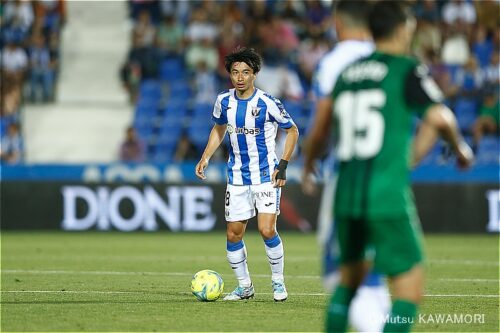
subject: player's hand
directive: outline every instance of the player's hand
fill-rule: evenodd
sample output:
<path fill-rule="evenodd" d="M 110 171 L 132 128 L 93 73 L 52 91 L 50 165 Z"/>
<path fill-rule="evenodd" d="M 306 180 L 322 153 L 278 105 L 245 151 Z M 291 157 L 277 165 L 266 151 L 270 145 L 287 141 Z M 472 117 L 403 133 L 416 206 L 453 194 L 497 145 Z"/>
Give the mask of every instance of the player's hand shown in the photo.
<path fill-rule="evenodd" d="M 274 186 L 272 187 L 277 188 L 284 186 L 286 183 L 286 171 L 288 163 L 288 161 L 281 159 L 278 166 L 276 168 L 273 173 L 271 181 Z"/>
<path fill-rule="evenodd" d="M 457 157 L 457 164 L 460 169 L 468 169 L 473 164 L 474 160 L 474 155 L 473 151 L 469 145 L 464 141 L 463 141 L 458 145 L 456 153 Z"/>
<path fill-rule="evenodd" d="M 301 181 L 301 186 L 303 193 L 310 196 L 314 196 L 317 192 L 317 187 L 313 179 L 313 173 L 308 171 L 304 170 Z"/>
<path fill-rule="evenodd" d="M 276 169 L 275 170 L 273 173 L 271 181 L 273 185 L 274 188 L 276 188 L 284 186 L 286 183 L 286 179 L 276 179 L 277 176 L 279 171 L 280 170 Z"/>
<path fill-rule="evenodd" d="M 198 163 L 196 166 L 195 171 L 196 176 L 200 179 L 204 180 L 206 179 L 205 172 L 204 174 L 205 169 L 208 165 L 208 159 L 204 158 L 202 158 Z"/>

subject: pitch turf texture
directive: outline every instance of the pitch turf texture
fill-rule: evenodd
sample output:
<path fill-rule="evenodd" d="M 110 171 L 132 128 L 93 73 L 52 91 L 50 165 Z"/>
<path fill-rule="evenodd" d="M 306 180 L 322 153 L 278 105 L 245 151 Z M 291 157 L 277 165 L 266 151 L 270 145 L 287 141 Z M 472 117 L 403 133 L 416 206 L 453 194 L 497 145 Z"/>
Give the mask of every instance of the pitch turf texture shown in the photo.
<path fill-rule="evenodd" d="M 274 303 L 270 283 L 270 269 L 259 234 L 251 233 L 245 237 L 249 255 L 249 265 L 256 291 L 255 299 L 241 302 L 198 302 L 189 291 L 191 276 L 198 270 L 211 269 L 218 271 L 225 281 L 225 293 L 235 288 L 236 281 L 226 261 L 224 233 L 193 234 L 151 233 L 25 233 L 3 232 L 1 238 L 1 331 L 8 331 L 195 331 L 274 331 L 303 332 L 322 331 L 325 305 L 329 299 L 320 286 L 320 259 L 314 236 L 295 233 L 282 233 L 286 254 L 286 277 L 289 299 L 282 303 Z M 498 235 L 426 235 L 427 281 L 424 300 L 420 313 L 425 315 L 426 321 L 416 323 L 415 331 L 435 331 L 452 332 L 467 331 L 498 332 L 499 296 L 499 258 Z M 462 315 L 462 323 L 428 323 L 429 315 L 440 315 Z M 471 314 L 484 314 L 484 323 L 465 323 Z"/>

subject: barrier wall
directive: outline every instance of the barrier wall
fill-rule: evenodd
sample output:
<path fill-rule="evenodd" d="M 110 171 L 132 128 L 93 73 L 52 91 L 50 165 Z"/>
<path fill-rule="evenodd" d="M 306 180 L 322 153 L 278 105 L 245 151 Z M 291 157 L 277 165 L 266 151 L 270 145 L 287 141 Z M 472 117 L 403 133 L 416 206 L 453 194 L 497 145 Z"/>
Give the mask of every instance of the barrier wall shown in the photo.
<path fill-rule="evenodd" d="M 140 184 L 28 181 L 3 181 L 1 188 L 1 226 L 2 230 L 23 229 L 55 229 L 72 231 L 89 230 L 154 231 L 159 230 L 182 231 L 206 231 L 225 228 L 224 215 L 224 204 L 225 184 L 208 184 L 162 183 Z M 413 186 L 423 228 L 425 232 L 476 232 L 499 231 L 499 192 L 497 183 L 475 183 L 453 184 L 420 183 Z M 298 184 L 289 184 L 283 190 L 279 228 L 283 230 L 297 230 L 309 224 L 315 230 L 320 196 L 310 197 L 303 194 Z M 249 227 L 255 229 L 257 223 L 250 223 Z"/>

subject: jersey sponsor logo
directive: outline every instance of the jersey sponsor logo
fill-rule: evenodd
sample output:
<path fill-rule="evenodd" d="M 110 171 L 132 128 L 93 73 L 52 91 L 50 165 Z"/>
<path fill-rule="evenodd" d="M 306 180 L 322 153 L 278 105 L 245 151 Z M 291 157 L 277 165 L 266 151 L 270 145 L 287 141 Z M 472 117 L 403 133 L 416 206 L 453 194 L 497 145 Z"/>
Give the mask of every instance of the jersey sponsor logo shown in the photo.
<path fill-rule="evenodd" d="M 257 198 L 261 199 L 266 198 L 274 198 L 274 192 L 272 191 L 264 191 L 262 192 L 255 192 L 254 194 Z"/>
<path fill-rule="evenodd" d="M 233 125 L 229 124 L 227 126 L 227 130 L 229 134 L 233 134 L 234 133 L 238 135 L 259 135 L 261 132 L 262 131 L 258 128 L 237 127 L 235 128 Z"/>

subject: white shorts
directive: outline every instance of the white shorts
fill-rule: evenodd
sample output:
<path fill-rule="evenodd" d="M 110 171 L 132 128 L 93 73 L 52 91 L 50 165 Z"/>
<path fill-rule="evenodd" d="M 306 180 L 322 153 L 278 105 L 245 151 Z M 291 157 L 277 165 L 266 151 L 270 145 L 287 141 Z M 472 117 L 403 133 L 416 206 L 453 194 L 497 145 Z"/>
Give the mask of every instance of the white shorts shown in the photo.
<path fill-rule="evenodd" d="M 280 204 L 281 188 L 274 188 L 272 182 L 255 185 L 234 185 L 228 184 L 227 187 L 225 197 L 225 217 L 227 222 L 232 222 L 248 220 L 256 215 L 256 210 L 260 213 L 267 213 L 279 215 L 280 211 Z"/>

